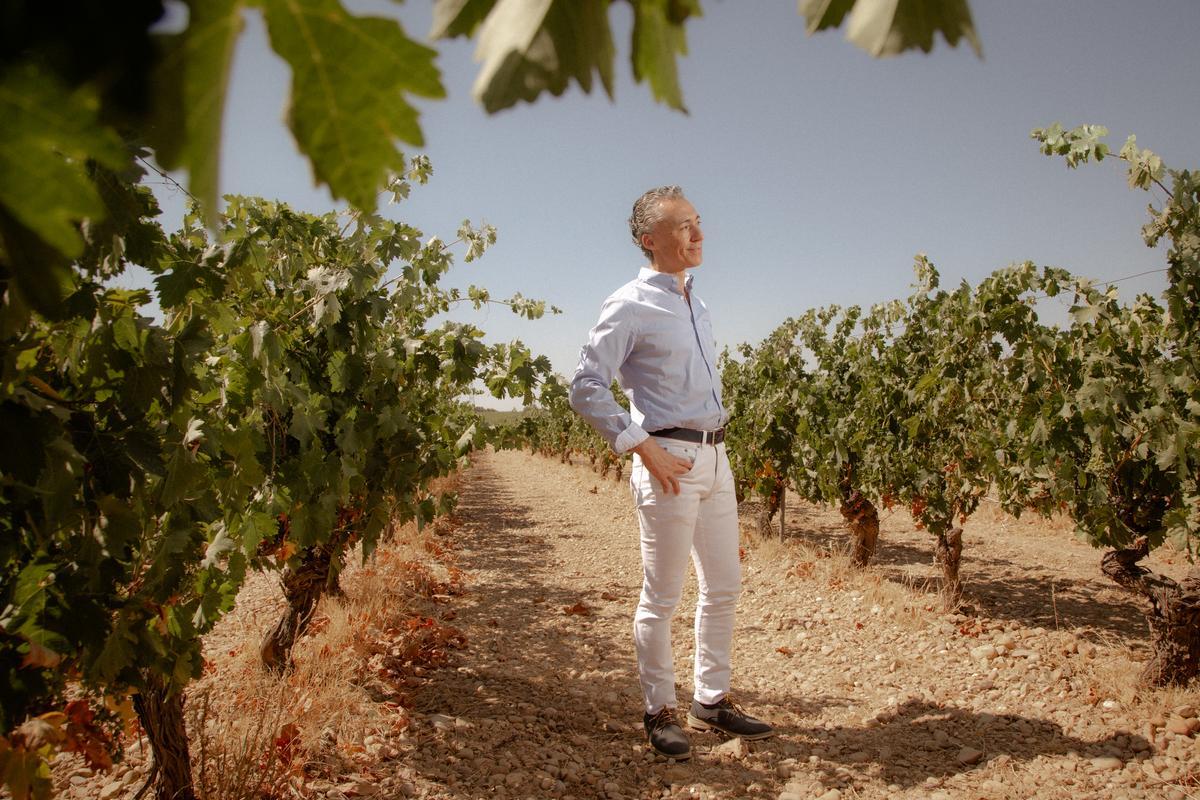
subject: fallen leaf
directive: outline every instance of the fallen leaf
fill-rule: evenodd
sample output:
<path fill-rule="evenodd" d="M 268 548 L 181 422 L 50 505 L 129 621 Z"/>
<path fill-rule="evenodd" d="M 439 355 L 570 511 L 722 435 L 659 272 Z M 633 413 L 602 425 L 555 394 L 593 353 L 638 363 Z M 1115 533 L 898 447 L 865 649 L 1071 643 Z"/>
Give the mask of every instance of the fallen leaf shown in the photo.
<path fill-rule="evenodd" d="M 296 755 L 300 730 L 296 723 L 288 723 L 281 727 L 278 734 L 274 740 L 274 745 L 281 761 L 285 764 L 290 764 Z"/>
<path fill-rule="evenodd" d="M 29 651 L 22 660 L 21 668 L 31 667 L 54 668 L 62 661 L 62 655 L 34 641 L 29 641 Z"/>
<path fill-rule="evenodd" d="M 15 729 L 9 736 L 9 740 L 17 743 L 29 750 L 36 750 L 46 746 L 53 746 L 61 744 L 66 738 L 66 733 L 63 729 L 68 720 L 67 715 L 61 712 L 50 712 L 39 717 L 27 720 Z"/>
<path fill-rule="evenodd" d="M 786 646 L 783 646 L 776 648 L 776 651 L 790 658 L 794 653 L 792 649 Z"/>
<path fill-rule="evenodd" d="M 605 591 L 601 595 L 601 599 L 608 601 L 615 601 L 621 599 L 620 597 L 610 592 Z"/>
<path fill-rule="evenodd" d="M 110 769 L 113 764 L 110 753 L 113 749 L 112 741 L 106 732 L 95 723 L 95 718 L 89 703 L 84 700 L 76 700 L 67 704 L 65 711 L 67 717 L 65 750 L 80 753 L 91 769 Z"/>
<path fill-rule="evenodd" d="M 961 635 L 977 638 L 987 629 L 982 621 L 976 620 L 966 622 L 957 629 Z"/>
<path fill-rule="evenodd" d="M 814 562 L 800 562 L 787 571 L 787 575 L 801 579 L 810 577 L 813 573 L 815 566 Z"/>
<path fill-rule="evenodd" d="M 582 602 L 578 602 L 571 606 L 563 607 L 564 613 L 570 615 L 577 615 L 586 616 L 591 614 L 591 610 Z"/>

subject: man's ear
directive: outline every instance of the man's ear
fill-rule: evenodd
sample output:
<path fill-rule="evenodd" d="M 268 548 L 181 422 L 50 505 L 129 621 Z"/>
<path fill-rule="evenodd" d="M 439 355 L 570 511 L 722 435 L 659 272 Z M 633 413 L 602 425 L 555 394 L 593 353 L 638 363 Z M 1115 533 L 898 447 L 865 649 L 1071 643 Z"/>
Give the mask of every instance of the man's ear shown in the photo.
<path fill-rule="evenodd" d="M 655 247 L 654 249 L 653 236 L 649 233 L 643 233 L 641 236 L 641 243 L 643 248 L 652 252 L 653 254 Z"/>

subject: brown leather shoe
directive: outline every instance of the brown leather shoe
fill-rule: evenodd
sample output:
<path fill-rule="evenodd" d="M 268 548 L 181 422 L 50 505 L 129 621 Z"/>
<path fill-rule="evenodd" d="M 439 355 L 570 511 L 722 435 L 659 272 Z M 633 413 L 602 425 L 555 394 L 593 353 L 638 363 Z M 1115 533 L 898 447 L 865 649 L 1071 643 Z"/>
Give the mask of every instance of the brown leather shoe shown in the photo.
<path fill-rule="evenodd" d="M 665 707 L 653 715 L 645 714 L 643 722 L 651 748 L 656 752 L 666 757 L 681 760 L 690 759 L 690 742 L 675 717 L 675 709 Z"/>

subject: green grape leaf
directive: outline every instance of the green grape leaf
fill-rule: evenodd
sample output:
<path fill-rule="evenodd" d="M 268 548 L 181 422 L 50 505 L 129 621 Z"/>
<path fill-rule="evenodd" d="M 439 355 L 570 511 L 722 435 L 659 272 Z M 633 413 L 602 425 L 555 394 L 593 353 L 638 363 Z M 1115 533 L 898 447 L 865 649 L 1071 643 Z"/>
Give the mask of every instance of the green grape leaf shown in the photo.
<path fill-rule="evenodd" d="M 120 170 L 129 160 L 120 136 L 99 121 L 99 102 L 87 88 L 72 92 L 32 65 L 6 69 L 0 79 L 0 202 L 16 220 L 68 257 L 81 255 L 84 243 L 77 226 L 82 219 L 103 217 L 105 210 L 99 194 L 86 172 L 86 163 L 90 158 L 113 170 Z"/>
<path fill-rule="evenodd" d="M 205 487 L 206 472 L 193 456 L 181 447 L 175 450 L 166 464 L 166 474 L 162 485 L 160 501 L 163 507 L 168 508 L 194 497 Z"/>
<path fill-rule="evenodd" d="M 108 278 L 123 271 L 126 260 L 154 270 L 160 257 L 160 246 L 164 238 L 162 228 L 152 219 L 161 213 L 157 201 L 149 188 L 131 184 L 120 176 L 102 168 L 94 168 L 92 178 L 98 189 L 106 210 L 104 220 L 90 219 L 82 228 L 88 246 L 78 263 L 84 270 Z"/>
<path fill-rule="evenodd" d="M 701 15 L 700 5 L 693 0 L 678 3 L 671 0 L 643 0 L 634 4 L 634 19 L 632 53 L 633 72 L 636 80 L 648 82 L 654 99 L 686 114 L 678 78 L 676 55 L 686 55 L 687 49 L 683 25 L 688 17 Z"/>
<path fill-rule="evenodd" d="M 54 795 L 54 785 L 49 764 L 46 760 L 46 747 L 31 749 L 9 747 L 7 739 L 0 736 L 0 786 L 4 786 L 13 800 L 50 800 Z"/>
<path fill-rule="evenodd" d="M 532 102 L 545 90 L 556 96 L 564 92 L 573 78 L 585 92 L 591 92 L 593 73 L 598 72 L 607 95 L 613 97 L 613 71 L 614 49 L 607 17 L 607 2 L 603 0 L 499 0 L 479 28 L 476 58 L 482 65 L 472 93 L 490 114 L 522 102 Z"/>
<path fill-rule="evenodd" d="M 1102 309 L 1098 306 L 1082 301 L 1081 303 L 1073 306 L 1068 311 L 1077 324 L 1089 324 L 1095 322 L 1099 317 Z"/>
<path fill-rule="evenodd" d="M 460 456 L 466 454 L 472 449 L 477 426 L 473 424 L 459 437 L 455 445 L 455 454 Z"/>
<path fill-rule="evenodd" d="M 0 332 L 5 336 L 14 336 L 24 331 L 28 323 L 30 310 L 36 310 L 50 319 L 62 319 L 68 313 L 64 301 L 72 292 L 74 284 L 70 260 L 59 251 L 13 217 L 0 199 L 0 246 L 7 257 L 17 279 L 10 282 L 5 304 L 0 307 Z"/>
<path fill-rule="evenodd" d="M 827 29 L 840 27 L 845 17 L 854 6 L 855 0 L 800 0 L 799 10 L 806 20 L 806 30 L 809 35 Z"/>
<path fill-rule="evenodd" d="M 136 621 L 127 614 L 120 614 L 115 626 L 109 633 L 99 653 L 92 664 L 92 668 L 99 679 L 104 683 L 111 684 L 115 682 L 117 677 L 126 667 L 136 662 L 138 638 L 132 628 Z"/>
<path fill-rule="evenodd" d="M 207 0 L 189 3 L 189 25 L 181 34 L 160 37 L 164 56 L 155 70 L 156 114 L 148 133 L 160 165 L 167 169 L 188 169 L 190 190 L 199 199 L 202 212 L 210 224 L 216 220 L 218 194 L 221 138 L 224 109 L 236 42 L 242 30 L 243 0 Z"/>
<path fill-rule="evenodd" d="M 846 38 L 874 57 L 892 56 L 914 47 L 928 53 L 933 47 L 935 34 L 940 32 L 950 46 L 956 46 L 961 39 L 967 39 L 977 56 L 982 57 L 982 48 L 966 0 L 800 0 L 800 12 L 806 19 L 808 33 L 839 27 L 848 16 Z"/>
<path fill-rule="evenodd" d="M 418 146 L 424 143 L 416 109 L 407 101 L 406 94 L 439 99 L 445 94 L 434 60 L 436 52 L 409 39 L 398 22 L 375 17 L 354 17 L 336 0 L 311 0 L 301 3 L 284 0 L 262 0 L 272 48 L 292 67 L 292 86 L 288 122 L 301 151 L 311 160 L 316 180 L 326 183 L 335 197 L 344 198 L 357 208 L 372 211 L 377 207 L 377 194 L 393 173 L 403 172 L 408 165 L 396 145 L 397 140 Z"/>
<path fill-rule="evenodd" d="M 431 30 L 429 35 L 431 39 L 452 38 L 463 36 L 472 37 L 480 25 L 496 5 L 498 0 L 435 0 Z"/>

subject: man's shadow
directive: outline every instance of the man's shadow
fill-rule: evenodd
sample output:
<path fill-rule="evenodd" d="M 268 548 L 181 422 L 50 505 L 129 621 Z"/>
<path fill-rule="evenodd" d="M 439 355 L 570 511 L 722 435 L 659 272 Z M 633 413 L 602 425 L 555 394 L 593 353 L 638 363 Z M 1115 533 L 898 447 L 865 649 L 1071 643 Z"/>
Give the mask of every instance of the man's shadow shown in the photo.
<path fill-rule="evenodd" d="M 1071 751 L 1086 759 L 1112 755 L 1126 762 L 1151 751 L 1151 744 L 1136 734 L 1119 732 L 1099 740 L 1085 740 L 1066 734 L 1060 726 L 1049 721 L 1012 714 L 995 714 L 914 699 L 880 715 L 875 725 L 827 728 L 796 728 L 786 731 L 802 740 L 801 748 L 820 756 L 816 768 L 835 780 L 833 762 L 861 770 L 869 764 L 878 764 L 878 777 L 887 783 L 908 787 L 922 783 L 929 777 L 939 778 L 968 771 L 1002 756 L 1021 763 L 1043 755 L 1064 755 Z M 977 760 L 968 754 L 966 764 L 958 759 L 965 747 L 979 752 Z"/>

